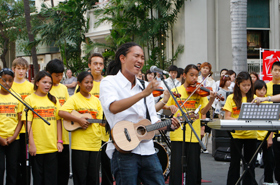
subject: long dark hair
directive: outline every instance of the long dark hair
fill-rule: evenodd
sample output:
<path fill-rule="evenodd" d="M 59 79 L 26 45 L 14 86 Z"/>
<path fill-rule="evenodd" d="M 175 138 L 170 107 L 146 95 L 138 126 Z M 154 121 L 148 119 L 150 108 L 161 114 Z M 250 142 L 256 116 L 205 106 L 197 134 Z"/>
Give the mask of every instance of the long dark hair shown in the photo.
<path fill-rule="evenodd" d="M 116 75 L 119 71 L 120 69 L 121 71 L 121 65 L 120 56 L 122 55 L 126 56 L 129 51 L 131 47 L 138 46 L 141 48 L 143 48 L 137 44 L 133 42 L 128 42 L 130 43 L 126 43 L 122 45 L 118 48 L 116 53 L 115 56 L 115 60 L 111 61 L 109 65 L 108 66 L 107 71 L 108 73 L 106 74 L 111 75 Z"/>
<path fill-rule="evenodd" d="M 35 76 L 34 83 L 34 90 L 36 91 L 38 88 L 38 86 L 36 86 L 36 83 L 40 81 L 40 80 L 46 76 L 50 77 L 53 82 L 51 74 L 43 70 L 44 71 L 39 71 L 37 75 Z M 49 99 L 49 100 L 53 102 L 55 105 L 57 101 L 55 97 L 56 96 L 53 96 L 49 91 L 47 95 Z M 52 86 L 51 87 L 52 89 Z"/>
<path fill-rule="evenodd" d="M 93 77 L 91 73 L 86 71 L 84 71 L 80 73 L 77 78 L 77 81 L 81 83 L 84 79 L 85 77 L 90 76 L 91 76 L 93 80 Z M 80 86 L 79 86 L 76 91 L 76 93 L 80 92 Z"/>
<path fill-rule="evenodd" d="M 241 108 L 242 100 L 242 96 L 241 91 L 239 85 L 245 80 L 250 80 L 251 86 L 250 90 L 246 93 L 247 101 L 247 102 L 251 102 L 252 101 L 254 96 L 253 89 L 253 85 L 251 77 L 249 73 L 244 71 L 242 72 L 241 72 L 237 75 L 235 83 L 234 90 L 233 95 L 234 93 L 233 99 L 237 107 L 237 109 L 239 109 Z"/>

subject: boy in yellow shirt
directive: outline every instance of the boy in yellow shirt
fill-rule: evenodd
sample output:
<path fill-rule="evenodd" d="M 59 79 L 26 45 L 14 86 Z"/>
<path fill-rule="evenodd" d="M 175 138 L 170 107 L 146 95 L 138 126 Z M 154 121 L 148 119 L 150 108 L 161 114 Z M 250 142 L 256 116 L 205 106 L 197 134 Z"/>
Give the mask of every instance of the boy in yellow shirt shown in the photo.
<path fill-rule="evenodd" d="M 14 80 L 13 84 L 11 88 L 12 91 L 17 93 L 22 99 L 23 100 L 29 95 L 33 92 L 34 85 L 28 81 L 25 77 L 28 69 L 28 62 L 24 59 L 20 57 L 14 60 L 12 64 L 12 69 L 14 72 Z M 19 141 L 20 145 L 19 165 L 18 182 L 20 182 L 20 184 L 25 184 L 26 182 L 26 157 L 25 132 L 25 126 L 23 125 L 19 135 L 20 137 Z"/>
<path fill-rule="evenodd" d="M 62 79 L 64 70 L 64 65 L 62 61 L 57 59 L 52 60 L 47 63 L 46 67 L 46 71 L 50 73 L 52 77 L 53 83 L 52 89 L 50 91 L 51 94 L 55 96 L 58 100 L 61 106 L 68 100 L 69 96 L 68 91 L 66 86 L 60 83 Z M 69 159 L 69 133 L 63 126 L 62 129 L 62 137 L 63 151 L 60 153 L 58 153 L 58 184 L 61 185 L 68 185 L 69 175 L 70 170 Z"/>

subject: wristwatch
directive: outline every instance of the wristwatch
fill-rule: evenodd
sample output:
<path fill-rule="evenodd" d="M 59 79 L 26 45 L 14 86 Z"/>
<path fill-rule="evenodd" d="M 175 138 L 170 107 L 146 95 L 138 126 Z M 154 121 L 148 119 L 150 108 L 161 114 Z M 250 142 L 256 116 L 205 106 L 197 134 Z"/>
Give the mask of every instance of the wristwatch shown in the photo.
<path fill-rule="evenodd" d="M 271 102 L 271 96 L 268 96 L 268 101 Z"/>

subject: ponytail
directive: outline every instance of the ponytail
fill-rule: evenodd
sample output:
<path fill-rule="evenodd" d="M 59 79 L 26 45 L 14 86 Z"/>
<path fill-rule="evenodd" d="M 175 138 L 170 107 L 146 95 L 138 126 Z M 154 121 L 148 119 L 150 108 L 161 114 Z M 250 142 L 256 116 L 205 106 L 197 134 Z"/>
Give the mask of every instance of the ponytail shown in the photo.
<path fill-rule="evenodd" d="M 55 97 L 56 96 L 53 96 L 49 91 L 47 95 L 49 99 L 49 100 L 53 102 L 55 105 L 57 102 L 57 101 Z"/>

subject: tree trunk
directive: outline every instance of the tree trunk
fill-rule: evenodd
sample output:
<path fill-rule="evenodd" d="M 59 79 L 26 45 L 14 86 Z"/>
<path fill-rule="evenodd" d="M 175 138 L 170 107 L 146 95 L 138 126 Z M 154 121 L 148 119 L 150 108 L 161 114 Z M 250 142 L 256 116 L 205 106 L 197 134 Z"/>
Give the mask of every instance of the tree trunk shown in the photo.
<path fill-rule="evenodd" d="M 233 69 L 237 74 L 242 71 L 248 71 L 247 60 L 247 8 L 247 0 L 231 0 L 230 10 L 231 24 L 232 47 L 233 67 Z"/>
<path fill-rule="evenodd" d="M 7 53 L 8 53 L 9 39 L 7 38 L 5 38 L 4 46 L 3 47 L 3 51 L 0 57 L 2 61 L 3 65 L 3 68 L 7 68 L 7 65 L 6 58 L 5 58 Z"/>
<path fill-rule="evenodd" d="M 26 23 L 28 34 L 29 42 L 34 42 L 34 35 L 32 34 L 31 23 L 30 8 L 29 4 L 29 0 L 22 0 L 24 1 L 24 5 L 25 17 Z M 38 60 L 37 61 L 36 49 L 34 45 L 31 50 L 32 60 L 33 60 L 34 72 L 35 77 L 36 75 L 39 71 Z"/>

